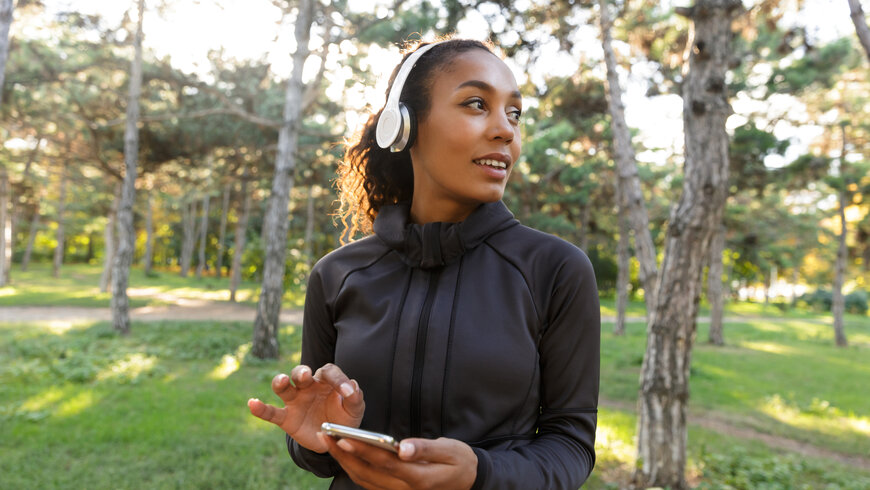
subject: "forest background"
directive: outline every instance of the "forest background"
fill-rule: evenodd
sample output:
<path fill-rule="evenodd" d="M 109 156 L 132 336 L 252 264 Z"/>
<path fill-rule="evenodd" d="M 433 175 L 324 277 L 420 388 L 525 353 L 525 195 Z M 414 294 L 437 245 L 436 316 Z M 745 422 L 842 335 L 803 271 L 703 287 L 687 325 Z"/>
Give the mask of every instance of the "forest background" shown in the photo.
<path fill-rule="evenodd" d="M 0 100 L 0 258 L 0 290 L 13 301 L 34 270 L 61 281 L 72 263 L 90 265 L 87 276 L 112 300 L 114 328 L 131 331 L 125 308 L 127 280 L 171 282 L 165 275 L 190 276 L 222 291 L 212 299 L 259 301 L 251 346 L 253 357 L 278 358 L 281 333 L 277 311 L 298 305 L 311 264 L 347 238 L 333 216 L 336 196 L 331 183 L 347 137 L 384 102 L 387 74 L 399 59 L 401 42 L 447 32 L 494 41 L 508 58 L 524 93 L 524 152 L 507 188 L 505 202 L 523 223 L 560 236 L 586 250 L 594 264 L 604 303 L 613 301 L 614 331 L 632 338 L 629 314 L 643 315 L 647 296 L 637 232 L 629 228 L 620 195 L 619 133 L 613 110 L 613 74 L 621 85 L 636 179 L 646 212 L 654 263 L 662 263 L 672 210 L 684 188 L 683 88 L 694 25 L 680 3 L 635 1 L 607 6 L 612 26 L 601 17 L 603 2 L 490 2 L 468 1 L 325 2 L 166 0 L 145 3 L 141 18 L 133 2 L 68 2 L 7 0 L 11 20 Z M 870 185 L 867 56 L 858 25 L 867 15 L 850 16 L 850 2 L 745 1 L 733 19 L 725 84 L 733 113 L 727 119 L 729 182 L 724 214 L 709 216 L 709 299 L 710 342 L 723 344 L 721 301 L 765 303 L 782 316 L 824 313 L 830 335 L 845 347 L 850 325 L 856 325 L 851 352 L 866 354 L 867 290 L 870 279 L 870 206 L 864 197 Z M 141 95 L 130 98 L 135 86 L 137 50 L 140 54 Z M 828 400 L 812 398 L 807 410 L 829 411 Z M 867 412 L 851 413 L 866 434 Z M 611 47 L 602 42 L 603 25 L 612 33 Z M 604 63 L 609 51 L 617 64 Z"/>

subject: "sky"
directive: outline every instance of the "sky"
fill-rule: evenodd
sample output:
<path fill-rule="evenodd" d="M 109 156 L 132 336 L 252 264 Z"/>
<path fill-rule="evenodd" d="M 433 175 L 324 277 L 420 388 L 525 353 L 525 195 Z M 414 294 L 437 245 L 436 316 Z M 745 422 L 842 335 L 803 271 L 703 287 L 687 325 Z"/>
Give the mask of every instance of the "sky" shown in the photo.
<path fill-rule="evenodd" d="M 149 8 L 145 17 L 145 45 L 159 56 L 169 55 L 174 66 L 189 72 L 207 73 L 208 69 L 208 50 L 223 48 L 226 56 L 244 59 L 265 57 L 278 77 L 288 77 L 295 44 L 290 27 L 281 24 L 281 13 L 269 0 L 173 0 L 171 8 L 161 14 Z M 663 148 L 660 152 L 647 152 L 637 155 L 641 161 L 659 162 L 673 152 L 682 153 L 682 100 L 676 95 L 649 98 L 645 96 L 645 78 L 650 76 L 649 69 L 637 63 L 630 73 L 622 73 L 627 121 L 630 127 L 638 128 L 640 141 L 647 146 Z M 821 42 L 854 33 L 846 0 L 804 0 L 801 13 L 785 20 L 807 26 L 809 33 Z M 364 117 L 365 103 L 377 108 L 383 103 L 387 77 L 400 58 L 398 49 L 376 49 L 372 60 L 367 61 L 379 80 L 375 87 L 357 87 L 351 101 L 357 101 L 356 107 L 348 107 L 347 121 L 351 131 Z M 601 60 L 601 48 L 596 25 L 578 31 L 576 40 L 583 52 L 572 55 L 561 52 L 556 44 L 545 46 L 543 62 L 547 75 L 569 75 L 578 69 L 577 55 Z M 99 13 L 112 25 L 117 25 L 124 13 L 135 5 L 135 0 L 43 0 L 50 12 L 74 9 L 84 13 Z M 800 128 L 777 127 L 777 137 L 795 139 L 786 158 L 772 158 L 768 165 L 780 166 L 805 151 L 807 143 L 819 130 L 808 125 Z M 459 35 L 484 40 L 488 30 L 482 14 L 472 13 L 469 19 L 459 25 Z M 371 10 L 384 1 L 370 0 L 350 0 L 349 7 L 355 11 Z M 752 108 L 754 101 L 735 98 L 732 103 L 737 113 Z M 521 83 L 527 75 L 534 81 L 543 79 L 544 73 L 526 74 L 514 65 L 512 69 Z M 731 129 L 745 122 L 738 116 L 728 120 Z M 331 97 L 339 99 L 342 83 L 335 83 Z M 306 67 L 306 77 L 310 78 L 318 67 L 310 63 Z M 793 110 L 791 101 L 782 100 L 781 110 Z M 615 49 L 628 56 L 627 49 L 617 41 Z M 675 5 L 689 5 L 691 1 L 670 1 Z M 354 50 L 352 43 L 346 43 L 341 49 Z M 341 69 L 333 59 L 330 69 Z"/>

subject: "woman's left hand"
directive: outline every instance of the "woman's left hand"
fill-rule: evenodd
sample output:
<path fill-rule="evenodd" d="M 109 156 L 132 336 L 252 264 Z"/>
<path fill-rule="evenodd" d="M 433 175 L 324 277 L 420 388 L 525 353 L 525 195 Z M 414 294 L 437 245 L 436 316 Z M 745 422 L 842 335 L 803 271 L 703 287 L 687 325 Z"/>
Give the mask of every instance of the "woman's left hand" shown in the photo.
<path fill-rule="evenodd" d="M 319 436 L 327 444 L 329 453 L 338 461 L 354 482 L 368 489 L 426 489 L 430 488 L 467 490 L 471 488 L 477 476 L 477 457 L 470 446 L 458 440 L 445 438 L 433 439 L 406 439 L 401 442 L 398 455 L 389 451 L 372 446 L 363 442 L 347 439 L 336 440 L 320 432 Z"/>

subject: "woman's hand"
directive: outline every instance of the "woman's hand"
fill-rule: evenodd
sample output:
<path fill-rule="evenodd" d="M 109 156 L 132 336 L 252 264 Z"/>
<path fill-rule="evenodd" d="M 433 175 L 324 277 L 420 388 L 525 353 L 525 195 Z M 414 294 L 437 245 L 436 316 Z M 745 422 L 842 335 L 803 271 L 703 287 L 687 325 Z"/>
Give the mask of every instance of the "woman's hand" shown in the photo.
<path fill-rule="evenodd" d="M 336 440 L 322 433 L 318 436 L 326 444 L 330 453 L 340 464 L 354 482 L 368 489 L 457 489 L 468 490 L 473 484 L 477 475 L 477 457 L 469 445 L 457 440 L 445 438 L 433 439 L 406 439 L 401 441 L 398 455 L 362 442 L 349 439 Z"/>
<path fill-rule="evenodd" d="M 358 428 L 366 409 L 363 394 L 358 384 L 346 376 L 339 367 L 333 364 L 325 364 L 313 374 L 308 366 L 301 365 L 294 368 L 289 377 L 285 374 L 276 375 L 272 381 L 272 391 L 285 402 L 282 409 L 252 398 L 247 402 L 252 415 L 277 425 L 281 428 L 303 447 L 321 453 L 327 452 L 327 443 L 317 436 L 324 421 Z"/>

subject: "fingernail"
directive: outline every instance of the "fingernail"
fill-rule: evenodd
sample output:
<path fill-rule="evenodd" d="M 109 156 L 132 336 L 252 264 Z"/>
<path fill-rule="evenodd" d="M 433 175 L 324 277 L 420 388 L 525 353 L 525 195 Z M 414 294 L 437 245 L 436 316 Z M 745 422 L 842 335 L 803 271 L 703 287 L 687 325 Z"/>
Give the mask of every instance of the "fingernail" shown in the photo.
<path fill-rule="evenodd" d="M 343 450 L 350 453 L 354 452 L 353 446 L 347 441 L 344 439 L 339 439 L 341 440 L 337 441 L 337 445 Z"/>
<path fill-rule="evenodd" d="M 282 383 L 287 382 L 285 381 L 289 380 L 289 376 L 285 374 L 280 374 L 279 377 L 279 382 Z"/>
<path fill-rule="evenodd" d="M 400 443 L 400 452 L 403 457 L 409 457 L 413 456 L 415 449 L 414 445 L 412 443 L 404 441 Z"/>
<path fill-rule="evenodd" d="M 355 391 L 354 387 L 348 382 L 344 382 L 340 387 L 340 393 L 345 397 L 349 397 L 353 395 Z"/>

